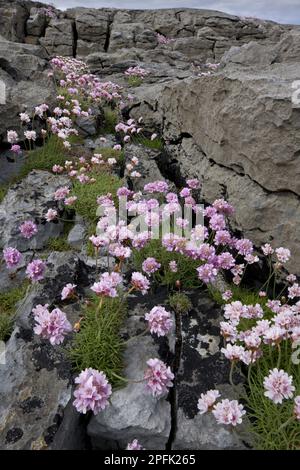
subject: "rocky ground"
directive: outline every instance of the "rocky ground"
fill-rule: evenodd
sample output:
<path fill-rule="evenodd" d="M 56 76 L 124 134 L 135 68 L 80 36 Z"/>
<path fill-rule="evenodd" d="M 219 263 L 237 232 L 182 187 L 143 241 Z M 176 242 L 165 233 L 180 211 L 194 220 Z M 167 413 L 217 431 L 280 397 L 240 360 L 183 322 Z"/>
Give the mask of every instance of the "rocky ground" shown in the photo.
<path fill-rule="evenodd" d="M 83 58 L 91 71 L 104 80 L 110 80 L 126 88 L 133 98 L 123 112 L 128 119 L 143 116 L 147 131 L 157 133 L 165 143 L 162 150 L 145 149 L 135 143 L 126 147 L 127 158 L 137 155 L 143 168 L 143 182 L 165 178 L 178 188 L 186 178 L 200 178 L 204 202 L 210 203 L 218 197 L 225 197 L 236 209 L 231 228 L 259 244 L 272 241 L 278 246 L 288 246 L 294 254 L 288 269 L 299 273 L 300 239 L 298 227 L 300 216 L 300 123 L 300 110 L 292 104 L 293 83 L 300 75 L 300 29 L 271 22 L 242 18 L 208 10 L 181 10 L 139 11 L 78 8 L 54 12 L 54 18 L 45 14 L 44 5 L 34 2 L 0 1 L 0 79 L 6 84 L 6 103 L 0 107 L 0 182 L 8 182 L 18 169 L 10 163 L 6 135 L 8 129 L 18 129 L 16 122 L 19 113 L 43 102 L 52 103 L 56 95 L 53 81 L 48 76 L 49 58 L 58 55 Z M 30 313 L 34 304 L 57 302 L 59 281 L 75 282 L 83 292 L 96 274 L 94 262 L 81 247 L 86 237 L 85 221 L 77 217 L 68 237 L 72 252 L 52 253 L 47 262 L 47 278 L 20 303 L 15 329 L 7 345 L 7 365 L 0 367 L 0 449 L 76 449 L 83 448 L 120 449 L 138 435 L 147 449 L 246 449 L 250 441 L 248 434 L 234 433 L 217 425 L 211 416 L 197 414 L 197 400 L 202 392 L 216 387 L 234 397 L 228 381 L 229 363 L 219 353 L 221 310 L 207 295 L 190 293 L 192 304 L 190 315 L 184 318 L 179 344 L 170 337 L 164 340 L 155 340 L 149 335 L 133 341 L 125 352 L 126 376 L 134 379 L 148 356 L 154 355 L 176 366 L 176 384 L 170 397 L 158 401 L 141 393 L 142 384 L 129 384 L 113 394 L 111 407 L 91 419 L 84 419 L 72 409 L 72 371 L 63 354 L 54 350 L 32 335 Z M 0 206 L 0 247 L 13 243 L 29 260 L 34 249 L 44 254 L 49 238 L 62 236 L 63 224 L 41 227 L 34 246 L 24 244 L 16 232 L 16 221 L 23 219 L 25 214 L 39 220 L 52 200 L 53 191 L 64 184 L 64 176 L 56 177 L 45 171 L 34 171 L 10 189 Z M 128 318 L 122 334 L 132 336 L 141 329 L 142 315 L 158 302 L 164 305 L 166 294 L 163 288 L 154 294 L 131 299 Z M 124 71 L 138 64 L 151 72 L 138 87 L 128 87 Z M 84 149 L 92 152 L 99 128 L 84 124 Z M 0 291 L 10 288 L 13 282 L 1 265 Z M 72 302 L 67 313 L 73 324 L 79 319 L 78 305 Z M 166 44 L 158 44 L 157 33 L 171 40 Z M 208 68 L 206 63 L 221 63 L 214 71 Z M 17 282 L 22 283 L 25 268 L 18 272 Z"/>

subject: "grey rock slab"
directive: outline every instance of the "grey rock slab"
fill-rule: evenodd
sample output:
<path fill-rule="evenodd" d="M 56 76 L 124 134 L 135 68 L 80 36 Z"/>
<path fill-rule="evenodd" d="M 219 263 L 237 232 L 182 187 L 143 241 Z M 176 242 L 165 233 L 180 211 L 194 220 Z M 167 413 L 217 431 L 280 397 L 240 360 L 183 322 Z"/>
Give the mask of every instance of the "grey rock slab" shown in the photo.
<path fill-rule="evenodd" d="M 47 240 L 52 237 L 57 237 L 62 234 L 63 229 L 63 225 L 62 221 L 46 223 L 44 218 L 46 213 L 49 208 L 58 209 L 58 204 L 53 197 L 54 193 L 59 187 L 68 185 L 69 181 L 65 176 L 57 176 L 45 171 L 38 170 L 34 170 L 24 179 L 10 188 L 7 193 L 0 206 L 0 247 L 12 246 L 23 252 L 30 249 L 40 249 L 45 247 Z M 38 227 L 38 233 L 30 240 L 26 239 L 20 234 L 19 229 L 20 224 L 27 220 L 32 220 L 36 222 Z"/>
<path fill-rule="evenodd" d="M 62 348 L 58 346 L 51 346 L 49 342 L 41 339 L 33 333 L 33 325 L 32 308 L 39 304 L 59 305 L 61 289 L 68 282 L 76 283 L 77 275 L 79 271 L 79 260 L 73 254 L 53 252 L 47 260 L 47 269 L 44 281 L 33 286 L 27 296 L 19 304 L 16 314 L 16 325 L 12 335 L 6 344 L 5 357 L 6 362 L 0 368 L 0 448 L 8 450 L 36 450 L 47 449 L 52 446 L 56 449 L 76 449 L 84 447 L 84 438 L 82 430 L 82 420 L 79 414 L 72 409 L 72 378 L 71 367 Z M 78 321 L 80 312 L 78 304 L 71 304 L 60 307 L 66 314 L 71 323 Z M 65 340 L 64 348 L 69 338 Z"/>

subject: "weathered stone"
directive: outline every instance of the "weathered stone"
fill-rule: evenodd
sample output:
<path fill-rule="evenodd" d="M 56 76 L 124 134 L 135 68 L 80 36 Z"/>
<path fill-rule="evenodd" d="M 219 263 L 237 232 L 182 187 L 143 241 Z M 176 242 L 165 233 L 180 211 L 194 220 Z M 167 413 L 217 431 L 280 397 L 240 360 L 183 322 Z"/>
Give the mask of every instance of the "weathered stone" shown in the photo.
<path fill-rule="evenodd" d="M 0 427 L 1 431 L 0 448 L 13 450 L 28 449 L 40 450 L 51 447 L 61 449 L 83 448 L 84 444 L 80 414 L 73 414 L 67 405 L 72 398 L 72 376 L 70 366 L 61 348 L 51 346 L 49 342 L 41 340 L 32 333 L 33 321 L 31 314 L 32 308 L 38 304 L 59 302 L 61 287 L 66 282 L 74 282 L 78 271 L 78 261 L 71 255 L 53 252 L 48 260 L 49 271 L 46 272 L 44 283 L 36 285 L 20 305 L 17 314 L 17 324 L 13 333 L 6 346 L 6 363 L 0 366 Z M 77 321 L 79 313 L 75 304 L 64 309 L 71 323 Z M 72 430 L 73 436 L 69 436 L 71 423 L 76 433 Z M 58 430 L 59 440 L 55 438 Z"/>
<path fill-rule="evenodd" d="M 171 428 L 171 408 L 165 397 L 158 399 L 153 397 L 145 391 L 145 383 L 129 383 L 123 388 L 114 392 L 111 398 L 111 405 L 90 420 L 88 432 L 95 447 L 102 449 L 112 449 L 125 448 L 127 443 L 137 437 L 146 449 L 164 449 L 168 440 Z M 142 380 L 146 366 L 146 362 L 149 358 L 160 357 L 160 351 L 165 351 L 165 348 L 159 348 L 159 344 L 150 335 L 130 340 L 124 354 L 125 377 L 131 380 Z M 126 330 L 132 339 L 136 333 L 140 333 L 146 327 L 141 317 L 150 308 L 154 306 L 152 296 L 147 295 L 144 299 L 139 296 L 139 303 L 130 303 L 130 317 L 126 323 Z M 161 299 L 165 300 L 164 293 Z"/>
<path fill-rule="evenodd" d="M 176 450 L 235 449 L 244 449 L 242 442 L 238 437 L 240 430 L 234 433 L 229 429 L 219 425 L 211 414 L 199 415 L 197 407 L 197 403 L 201 394 L 211 389 L 216 389 L 220 391 L 223 398 L 235 398 L 231 387 L 228 383 L 230 364 L 220 352 L 221 340 L 219 329 L 219 323 L 222 319 L 221 311 L 211 300 L 201 293 L 190 297 L 193 302 L 193 309 L 186 315 L 182 315 L 182 341 L 180 365 L 177 375 L 176 391 L 177 411 L 177 427 L 172 449 Z M 236 383 L 241 380 L 238 374 L 233 374 Z"/>
<path fill-rule="evenodd" d="M 75 224 L 69 232 L 67 241 L 70 246 L 76 249 L 81 249 L 84 243 L 85 238 L 86 234 L 86 226 L 82 217 L 78 216 L 76 216 L 75 220 Z"/>
<path fill-rule="evenodd" d="M 31 8 L 30 12 L 30 16 L 27 21 L 26 26 L 26 31 L 27 35 L 36 36 L 41 37 L 39 36 L 43 36 L 46 28 L 47 20 L 45 14 L 42 9 L 38 8 Z"/>
<path fill-rule="evenodd" d="M 51 20 L 48 26 L 44 37 L 40 38 L 40 42 L 51 56 L 58 55 L 73 56 L 74 52 L 74 40 L 73 25 L 73 21 L 68 19 L 51 19 Z"/>
<path fill-rule="evenodd" d="M 141 178 L 136 178 L 130 177 L 130 173 L 125 169 L 125 176 L 126 176 L 130 186 L 135 190 L 133 191 L 139 191 L 143 189 L 144 185 L 150 182 L 158 180 L 164 180 L 155 160 L 160 158 L 161 151 L 148 148 L 142 145 L 131 144 L 125 146 L 125 151 L 126 165 L 134 157 L 138 158 L 139 162 L 137 166 L 133 168 L 141 174 Z"/>
<path fill-rule="evenodd" d="M 57 204 L 53 199 L 53 195 L 57 188 L 68 184 L 68 178 L 61 176 L 58 177 L 47 172 L 34 170 L 25 179 L 11 187 L 0 206 L 0 231 L 1 247 L 9 246 L 13 246 L 23 252 L 29 249 L 39 249 L 43 248 L 50 237 L 57 237 L 63 232 L 63 222 L 57 222 L 46 223 L 44 218 L 46 213 L 49 208 L 57 208 Z M 19 225 L 26 220 L 33 220 L 37 223 L 38 229 L 38 233 L 30 240 L 23 238 L 19 231 Z"/>

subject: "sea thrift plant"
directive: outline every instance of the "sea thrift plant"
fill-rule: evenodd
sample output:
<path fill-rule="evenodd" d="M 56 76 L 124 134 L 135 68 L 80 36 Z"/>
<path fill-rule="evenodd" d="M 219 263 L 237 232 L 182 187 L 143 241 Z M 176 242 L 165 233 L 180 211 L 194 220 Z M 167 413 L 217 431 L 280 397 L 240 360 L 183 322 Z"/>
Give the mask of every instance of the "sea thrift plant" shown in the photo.
<path fill-rule="evenodd" d="M 19 229 L 22 236 L 27 239 L 31 239 L 38 231 L 37 226 L 33 221 L 29 220 L 27 221 L 26 221 L 20 225 Z"/>
<path fill-rule="evenodd" d="M 85 414 L 89 411 L 92 411 L 96 415 L 101 411 L 105 409 L 109 403 L 109 398 L 112 393 L 112 388 L 107 379 L 104 373 L 91 368 L 87 368 L 79 374 L 79 376 L 74 380 L 77 385 L 76 389 L 74 393 L 75 398 L 74 405 L 78 412 Z"/>
<path fill-rule="evenodd" d="M 145 314 L 145 320 L 148 322 L 150 331 L 152 334 L 156 334 L 158 336 L 163 336 L 167 335 L 170 331 L 173 325 L 173 323 L 170 312 L 166 311 L 165 307 L 159 306 L 152 308 L 150 312 Z"/>
<path fill-rule="evenodd" d="M 5 262 L 8 269 L 12 269 L 18 266 L 22 258 L 22 256 L 20 252 L 15 248 L 11 247 L 6 247 L 8 248 L 4 248 L 3 253 L 3 257 Z"/>
<path fill-rule="evenodd" d="M 29 279 L 33 282 L 41 281 L 43 279 L 45 270 L 46 269 L 46 265 L 42 260 L 38 259 L 36 259 L 28 264 L 26 270 L 26 274 Z"/>
<path fill-rule="evenodd" d="M 174 375 L 169 367 L 160 360 L 156 358 L 154 359 L 149 359 L 147 362 L 148 368 L 145 373 L 146 387 L 149 392 L 155 397 L 160 397 L 167 394 L 169 388 L 173 387 L 173 383 Z"/>
<path fill-rule="evenodd" d="M 39 305 L 33 309 L 34 319 L 36 323 L 34 329 L 35 334 L 39 335 L 44 339 L 49 340 L 52 345 L 56 345 L 61 344 L 64 340 L 65 336 L 72 330 L 72 326 L 67 319 L 66 314 L 59 309 L 58 308 L 54 309 L 50 312 L 47 305 L 43 306 Z"/>

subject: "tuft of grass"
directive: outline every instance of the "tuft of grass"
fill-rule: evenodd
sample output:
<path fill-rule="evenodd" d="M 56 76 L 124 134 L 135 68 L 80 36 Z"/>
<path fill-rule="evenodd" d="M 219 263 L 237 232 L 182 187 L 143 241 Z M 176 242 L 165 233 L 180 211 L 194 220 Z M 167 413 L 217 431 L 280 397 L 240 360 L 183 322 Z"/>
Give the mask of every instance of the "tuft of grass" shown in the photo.
<path fill-rule="evenodd" d="M 65 161 L 67 157 L 67 152 L 63 145 L 62 140 L 55 135 L 51 135 L 46 142 L 44 146 L 32 151 L 28 153 L 28 156 L 22 169 L 17 179 L 21 179 L 27 176 L 31 171 L 35 169 L 40 170 L 46 170 L 51 171 L 52 167 L 56 164 L 60 165 L 64 165 Z"/>
<path fill-rule="evenodd" d="M 123 150 L 116 150 L 112 148 L 108 147 L 104 147 L 96 149 L 94 153 L 97 154 L 97 153 L 102 155 L 104 161 L 106 161 L 110 158 L 115 158 L 118 164 L 121 165 L 124 163 L 125 159 L 125 155 Z"/>
<path fill-rule="evenodd" d="M 140 86 L 143 82 L 143 79 L 141 77 L 135 76 L 129 76 L 128 79 L 128 85 L 132 87 L 136 87 Z"/>
<path fill-rule="evenodd" d="M 12 331 L 13 327 L 16 304 L 25 296 L 26 290 L 28 286 L 28 282 L 24 281 L 22 285 L 9 290 L 0 294 L 0 341 L 6 341 L 9 337 Z"/>
<path fill-rule="evenodd" d="M 9 189 L 9 185 L 7 184 L 4 184 L 0 185 L 0 203 L 2 202 L 6 195 Z"/>
<path fill-rule="evenodd" d="M 121 179 L 107 172 L 100 172 L 94 171 L 88 174 L 89 176 L 95 178 L 97 182 L 90 184 L 82 184 L 78 181 L 74 182 L 72 194 L 78 196 L 74 206 L 75 211 L 91 224 L 95 225 L 99 217 L 97 215 L 97 197 L 108 193 L 112 194 L 117 203 L 116 193 L 121 184 Z"/>
<path fill-rule="evenodd" d="M 172 309 L 176 312 L 182 314 L 188 313 L 192 308 L 192 304 L 190 300 L 187 295 L 179 292 L 177 292 L 169 296 L 168 301 L 169 304 Z"/>
<path fill-rule="evenodd" d="M 265 345 L 263 348 L 263 357 L 254 365 L 248 371 L 247 394 L 245 398 L 245 402 L 250 420 L 249 430 L 253 436 L 255 448 L 259 450 L 300 450 L 300 430 L 299 421 L 292 419 L 293 415 L 294 400 L 283 400 L 282 404 L 275 404 L 268 398 L 264 396 L 264 378 L 269 375 L 270 370 L 276 367 L 283 370 L 293 377 L 293 384 L 295 387 L 295 396 L 300 394 L 300 366 L 292 363 L 291 356 L 294 351 L 289 341 L 285 341 L 281 343 L 281 358 L 278 362 L 278 352 L 276 348 Z M 282 426 L 285 422 L 288 425 Z"/>
<path fill-rule="evenodd" d="M 138 135 L 137 135 L 133 137 L 133 143 L 136 143 L 142 145 L 147 148 L 155 150 L 163 150 L 164 146 L 164 142 L 162 138 L 158 137 L 157 137 L 153 140 L 144 136 Z"/>
<path fill-rule="evenodd" d="M 118 121 L 118 113 L 117 109 L 113 109 L 109 106 L 105 106 L 103 109 L 104 115 L 104 124 L 102 129 L 102 133 L 105 134 L 114 134 L 115 132 L 115 126 L 117 125 Z"/>
<path fill-rule="evenodd" d="M 72 248 L 69 244 L 67 240 L 67 236 L 65 235 L 63 236 L 61 236 L 58 238 L 53 237 L 48 240 L 47 244 L 46 249 L 50 251 L 57 251 L 61 252 L 68 251 L 72 250 Z"/>
<path fill-rule="evenodd" d="M 200 282 L 198 278 L 196 269 L 199 265 L 199 262 L 190 259 L 184 256 L 179 253 L 169 252 L 163 247 L 160 240 L 151 240 L 142 250 L 133 250 L 133 262 L 136 269 L 141 270 L 143 261 L 148 257 L 154 257 L 161 265 L 160 270 L 153 274 L 154 281 L 158 284 L 165 285 L 170 288 L 175 286 L 176 281 L 180 281 L 180 286 L 184 289 L 196 288 L 200 286 Z M 171 272 L 169 268 L 169 262 L 173 260 L 177 261 L 178 271 L 177 273 Z"/>
<path fill-rule="evenodd" d="M 123 354 L 122 342 L 119 333 L 124 321 L 126 315 L 127 307 L 126 303 L 121 298 L 104 298 L 101 310 L 97 313 L 97 308 L 99 300 L 95 295 L 90 301 L 83 311 L 83 318 L 80 325 L 80 330 L 75 336 L 68 353 L 76 373 L 90 367 L 104 372 L 110 382 L 113 386 L 120 385 L 120 381 L 113 374 L 122 375 L 123 365 L 122 352 Z"/>

